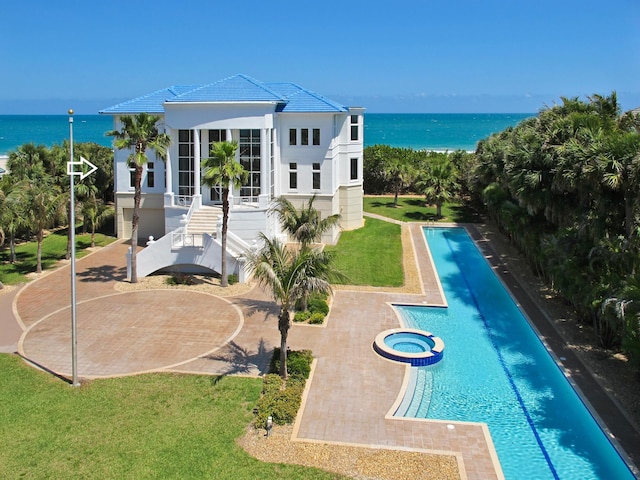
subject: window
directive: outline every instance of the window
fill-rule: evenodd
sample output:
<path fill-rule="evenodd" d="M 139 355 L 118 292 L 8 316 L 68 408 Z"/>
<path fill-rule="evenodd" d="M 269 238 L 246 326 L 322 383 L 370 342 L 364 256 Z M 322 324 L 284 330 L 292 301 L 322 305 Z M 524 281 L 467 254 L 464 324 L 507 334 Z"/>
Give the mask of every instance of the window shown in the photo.
<path fill-rule="evenodd" d="M 194 193 L 194 180 L 195 176 L 194 167 L 194 136 L 192 130 L 179 130 L 178 135 L 178 195 L 182 197 L 184 196 L 191 197 Z"/>
<path fill-rule="evenodd" d="M 297 143 L 297 130 L 295 129 L 289 129 L 289 145 L 296 145 Z"/>
<path fill-rule="evenodd" d="M 147 187 L 150 188 L 154 188 L 155 186 L 155 179 L 154 162 L 147 162 Z"/>
<path fill-rule="evenodd" d="M 320 163 L 313 163 L 312 170 L 313 170 L 312 175 L 312 180 L 313 184 L 312 188 L 315 190 L 319 190 L 321 188 L 320 175 Z"/>
<path fill-rule="evenodd" d="M 313 131 L 313 145 L 320 145 L 320 129 L 316 128 L 314 128 Z"/>
<path fill-rule="evenodd" d="M 301 129 L 301 145 L 309 145 L 309 129 L 305 128 Z"/>
<path fill-rule="evenodd" d="M 289 188 L 292 189 L 297 189 L 297 163 L 289 163 Z"/>
<path fill-rule="evenodd" d="M 225 130 L 209 130 L 209 152 L 211 151 L 211 147 L 213 143 L 225 141 L 227 140 L 227 131 Z"/>
<path fill-rule="evenodd" d="M 257 202 L 258 197 L 261 192 L 260 180 L 261 146 L 261 133 L 259 129 L 244 129 L 240 131 L 239 149 L 240 153 L 240 163 L 249 173 L 247 181 L 240 187 L 240 196 L 253 202 Z"/>
<path fill-rule="evenodd" d="M 359 137 L 359 119 L 358 115 L 351 115 L 350 117 L 351 129 L 351 141 L 357 141 Z"/>
<path fill-rule="evenodd" d="M 131 188 L 135 188 L 136 171 L 135 168 L 131 168 L 129 169 L 130 177 L 130 186 Z"/>
<path fill-rule="evenodd" d="M 358 178 L 358 158 L 351 158 L 350 161 L 350 179 L 353 180 L 357 180 Z"/>

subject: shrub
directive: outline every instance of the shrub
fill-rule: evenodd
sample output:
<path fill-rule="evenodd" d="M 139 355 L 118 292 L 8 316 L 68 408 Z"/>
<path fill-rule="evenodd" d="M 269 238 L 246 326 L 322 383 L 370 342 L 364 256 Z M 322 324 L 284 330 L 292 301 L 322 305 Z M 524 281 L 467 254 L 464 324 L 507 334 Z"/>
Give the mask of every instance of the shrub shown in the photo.
<path fill-rule="evenodd" d="M 286 382 L 277 375 L 271 374 L 265 376 L 265 380 L 269 377 L 269 386 L 258 401 L 256 406 L 257 411 L 254 423 L 257 428 L 266 428 L 267 419 L 270 415 L 275 424 L 282 425 L 294 422 L 301 402 L 302 394 L 304 387 L 304 382 L 290 380 Z"/>
<path fill-rule="evenodd" d="M 329 312 L 329 307 L 327 302 L 325 298 L 317 297 L 313 297 L 309 299 L 308 305 L 308 309 L 312 314 L 317 313 L 322 313 L 325 317 Z"/>
<path fill-rule="evenodd" d="M 299 378 L 306 380 L 309 375 L 313 358 L 312 352 L 309 350 L 303 350 L 299 351 L 289 351 L 287 358 L 287 368 L 289 376 L 293 378 Z M 280 349 L 275 347 L 269 370 L 270 373 L 278 373 L 280 366 Z"/>
<path fill-rule="evenodd" d="M 277 374 L 280 364 L 279 360 L 280 349 L 276 348 L 270 364 L 270 373 L 264 376 L 262 388 L 262 394 L 256 405 L 254 424 L 256 428 L 266 428 L 267 418 L 271 416 L 274 423 L 280 425 L 294 422 L 299 408 L 306 380 L 309 376 L 311 365 L 313 359 L 312 352 L 308 350 L 288 352 L 288 367 L 289 377 L 286 382 Z"/>
<path fill-rule="evenodd" d="M 195 281 L 192 276 L 184 273 L 177 272 L 173 274 L 165 280 L 165 283 L 169 285 L 194 285 Z"/>
<path fill-rule="evenodd" d="M 311 312 L 307 311 L 300 311 L 295 313 L 293 321 L 298 323 L 305 322 L 310 318 L 311 314 Z"/>
<path fill-rule="evenodd" d="M 312 314 L 311 314 L 308 320 L 308 323 L 311 324 L 315 325 L 319 324 L 323 324 L 326 315 L 320 312 L 316 312 Z"/>
<path fill-rule="evenodd" d="M 228 282 L 228 284 L 231 285 L 238 283 L 238 275 L 236 274 L 231 274 L 227 276 Z"/>

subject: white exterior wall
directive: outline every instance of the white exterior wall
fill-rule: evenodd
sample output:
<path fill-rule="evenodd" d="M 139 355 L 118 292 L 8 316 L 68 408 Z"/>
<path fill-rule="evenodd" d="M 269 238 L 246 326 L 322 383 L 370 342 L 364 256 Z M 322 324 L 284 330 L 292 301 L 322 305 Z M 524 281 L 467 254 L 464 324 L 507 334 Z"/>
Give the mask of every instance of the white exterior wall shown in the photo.
<path fill-rule="evenodd" d="M 245 104 L 241 103 L 225 104 L 191 104 L 165 103 L 165 120 L 168 127 L 172 129 L 226 129 L 230 128 L 237 129 L 252 129 L 273 128 L 274 105 L 270 103 L 258 104 Z"/>
<path fill-rule="evenodd" d="M 126 150 L 114 149 L 114 187 L 116 193 L 134 192 L 135 188 L 130 182 L 130 170 L 127 163 L 127 160 L 132 150 Z M 148 161 L 154 163 L 154 172 L 155 184 L 153 188 L 148 187 L 147 172 L 146 165 L 143 170 L 142 185 L 142 189 L 143 193 L 155 193 L 162 194 L 164 190 L 165 165 L 164 160 L 156 157 L 153 150 L 148 150 L 147 155 Z M 118 117 L 114 117 L 114 130 L 121 130 L 123 126 Z"/>
<path fill-rule="evenodd" d="M 333 181 L 334 171 L 334 166 L 331 160 L 331 149 L 333 137 L 333 114 L 325 114 L 279 113 L 277 119 L 279 154 L 279 168 L 276 172 L 278 179 L 276 183 L 279 187 L 275 195 L 292 195 L 312 192 L 321 195 L 332 194 L 337 187 Z M 296 163 L 298 175 L 298 189 L 289 189 L 289 163 Z M 312 187 L 313 163 L 320 163 L 321 169 L 320 189 L 315 191 Z M 304 127 L 309 130 L 309 145 L 301 145 L 301 131 Z M 289 129 L 296 129 L 297 139 L 297 145 L 289 145 Z M 320 128 L 320 146 L 313 145 L 313 128 Z"/>

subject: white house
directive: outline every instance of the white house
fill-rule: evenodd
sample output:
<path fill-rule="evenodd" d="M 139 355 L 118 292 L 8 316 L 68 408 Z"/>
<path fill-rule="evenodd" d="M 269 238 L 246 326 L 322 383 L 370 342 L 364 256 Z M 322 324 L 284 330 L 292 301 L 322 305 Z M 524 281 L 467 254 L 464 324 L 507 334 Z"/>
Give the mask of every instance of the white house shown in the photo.
<path fill-rule="evenodd" d="M 242 266 L 237 261 L 244 250 L 255 243 L 259 233 L 284 238 L 275 216 L 268 212 L 273 199 L 282 195 L 298 206 L 316 194 L 314 205 L 324 215 L 341 214 L 340 227 L 328 232 L 322 240 L 327 244 L 337 241 L 340 231 L 358 228 L 363 225 L 362 203 L 363 189 L 363 108 L 349 108 L 292 83 L 264 83 L 244 75 L 236 75 L 210 84 L 173 86 L 104 109 L 99 113 L 113 116 L 115 129 L 121 130 L 120 116 L 144 112 L 162 116 L 160 127 L 173 139 L 166 161 L 155 158 L 153 152 L 148 153 L 148 163 L 144 170 L 139 230 L 142 246 L 150 235 L 157 239 L 138 255 L 138 275 L 143 276 L 165 267 L 176 265 L 205 267 L 217 271 L 221 255 L 218 238 L 221 189 L 203 187 L 201 161 L 209 155 L 211 143 L 233 139 L 239 143 L 237 159 L 249 172 L 248 181 L 239 189 L 232 191 L 229 221 L 229 259 L 235 262 L 235 270 L 242 277 Z M 128 152 L 115 150 L 115 189 L 117 232 L 119 238 L 128 238 L 131 233 L 134 189 L 131 172 L 127 165 Z"/>

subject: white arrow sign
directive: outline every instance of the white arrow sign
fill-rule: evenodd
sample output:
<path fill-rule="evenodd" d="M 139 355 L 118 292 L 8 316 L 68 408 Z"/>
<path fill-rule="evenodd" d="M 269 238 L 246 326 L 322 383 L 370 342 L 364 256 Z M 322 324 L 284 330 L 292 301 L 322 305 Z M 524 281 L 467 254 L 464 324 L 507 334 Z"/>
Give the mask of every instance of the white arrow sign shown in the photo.
<path fill-rule="evenodd" d="M 67 162 L 67 175 L 79 175 L 81 180 L 95 171 L 99 168 L 81 156 L 80 158 L 80 162 Z M 87 172 L 84 172 L 83 164 L 87 165 L 89 169 Z M 80 171 L 75 171 L 74 167 L 78 165 L 81 167 Z"/>

